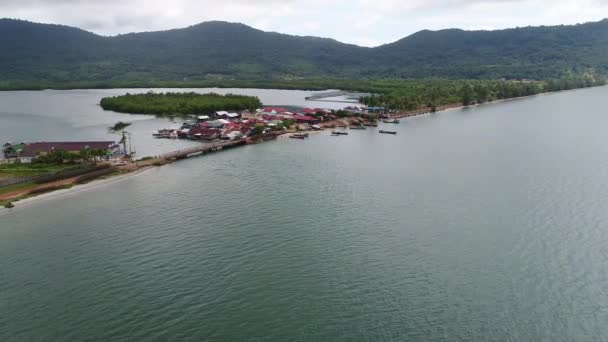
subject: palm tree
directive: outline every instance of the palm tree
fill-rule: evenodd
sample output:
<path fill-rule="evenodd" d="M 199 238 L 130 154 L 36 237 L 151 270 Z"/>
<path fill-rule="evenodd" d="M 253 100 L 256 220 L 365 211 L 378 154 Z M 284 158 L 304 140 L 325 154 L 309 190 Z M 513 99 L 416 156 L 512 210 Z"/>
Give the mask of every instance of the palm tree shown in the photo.
<path fill-rule="evenodd" d="M 88 163 L 91 159 L 93 155 L 92 151 L 90 148 L 86 147 L 87 148 L 82 149 L 78 154 L 80 158 L 81 159 L 86 163 Z"/>
<path fill-rule="evenodd" d="M 66 151 L 62 149 L 53 150 L 50 153 L 44 156 L 48 158 L 49 162 L 56 164 L 62 164 L 67 160 L 69 160 L 70 155 L 71 154 Z"/>
<path fill-rule="evenodd" d="M 106 156 L 107 155 L 107 151 L 100 149 L 96 149 L 92 150 L 92 155 L 94 158 L 95 163 L 97 163 L 97 161 L 103 160 Z"/>
<path fill-rule="evenodd" d="M 127 141 L 126 136 L 127 133 L 125 129 L 131 125 L 131 123 L 127 123 L 120 121 L 115 124 L 115 125 L 108 128 L 108 133 L 111 134 L 119 134 L 121 135 L 121 139 L 118 143 L 123 145 L 123 149 L 126 155 L 127 149 L 126 145 Z"/>

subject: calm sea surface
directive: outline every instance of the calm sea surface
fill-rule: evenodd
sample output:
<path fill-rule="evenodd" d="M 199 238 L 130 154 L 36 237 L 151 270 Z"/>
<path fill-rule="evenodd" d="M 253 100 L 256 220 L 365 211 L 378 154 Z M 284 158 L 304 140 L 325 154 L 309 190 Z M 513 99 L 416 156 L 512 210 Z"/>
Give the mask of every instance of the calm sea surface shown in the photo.
<path fill-rule="evenodd" d="M 0 214 L 0 341 L 585 341 L 604 341 L 608 336 L 608 114 L 605 109 L 608 87 L 540 96 L 402 120 L 400 125 L 382 125 L 378 129 L 398 129 L 398 136 L 380 135 L 377 130 L 351 131 L 349 136 L 333 137 L 324 132 L 305 141 L 285 139 L 174 163 L 99 188 L 31 202 Z M 78 127 L 104 126 L 124 116 L 90 109 L 88 97 L 100 91 L 0 93 L 0 136 L 57 138 L 53 134 L 78 131 Z"/>

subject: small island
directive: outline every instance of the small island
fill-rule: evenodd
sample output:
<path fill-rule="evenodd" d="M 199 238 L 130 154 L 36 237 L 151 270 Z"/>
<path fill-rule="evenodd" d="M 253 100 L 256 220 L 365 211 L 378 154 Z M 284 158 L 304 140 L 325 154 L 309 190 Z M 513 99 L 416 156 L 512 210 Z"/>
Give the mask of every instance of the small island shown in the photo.
<path fill-rule="evenodd" d="M 201 94 L 192 92 L 188 93 L 161 93 L 149 92 L 142 94 L 128 94 L 120 96 L 108 97 L 103 98 L 100 104 L 103 109 L 124 113 L 134 114 L 175 115 L 204 114 L 212 113 L 221 110 L 239 111 L 242 110 L 255 110 L 263 105 L 257 97 L 231 94 L 223 95 L 213 93 Z"/>

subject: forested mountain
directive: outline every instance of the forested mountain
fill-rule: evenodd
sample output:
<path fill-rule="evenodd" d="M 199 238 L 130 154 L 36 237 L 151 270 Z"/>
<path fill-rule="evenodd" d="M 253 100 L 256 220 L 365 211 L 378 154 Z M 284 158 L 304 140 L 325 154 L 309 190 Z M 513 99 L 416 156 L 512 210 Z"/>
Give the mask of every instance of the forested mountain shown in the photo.
<path fill-rule="evenodd" d="M 608 73 L 608 20 L 571 26 L 532 27 L 493 31 L 464 31 L 460 30 L 422 31 L 393 43 L 374 48 L 367 48 L 341 43 L 331 39 L 295 36 L 261 31 L 242 24 L 219 22 L 208 22 L 182 29 L 154 32 L 136 33 L 106 37 L 66 26 L 42 24 L 0 18 L 0 82 L 42 82 L 55 83 L 77 81 L 172 81 L 218 79 L 284 79 L 314 77 L 373 78 L 477 78 L 538 79 L 557 78 L 569 73 L 579 74 L 589 72 Z"/>
<path fill-rule="evenodd" d="M 538 79 L 559 77 L 561 73 L 568 71 L 579 73 L 591 70 L 605 74 L 608 70 L 608 19 L 598 22 L 571 26 L 531 27 L 490 31 L 465 31 L 456 29 L 437 31 L 421 31 L 394 43 L 385 45 L 375 49 L 380 58 L 378 64 L 383 66 L 392 65 L 383 69 L 384 73 L 410 77 L 423 77 L 428 74 L 453 78 L 517 78 Z"/>

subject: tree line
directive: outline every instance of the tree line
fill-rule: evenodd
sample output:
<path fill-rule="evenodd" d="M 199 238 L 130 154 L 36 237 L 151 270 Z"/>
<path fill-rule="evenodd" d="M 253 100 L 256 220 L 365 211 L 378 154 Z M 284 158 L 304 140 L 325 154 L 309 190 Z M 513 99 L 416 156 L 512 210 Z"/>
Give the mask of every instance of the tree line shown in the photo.
<path fill-rule="evenodd" d="M 61 149 L 57 149 L 37 157 L 33 161 L 34 164 L 61 165 L 65 163 L 74 164 L 82 162 L 85 163 L 95 162 L 99 160 L 102 160 L 108 157 L 108 153 L 106 150 L 98 149 L 86 149 L 76 152 L 69 152 Z"/>
<path fill-rule="evenodd" d="M 572 76 L 544 81 L 518 80 L 421 80 L 393 88 L 385 88 L 370 96 L 361 97 L 360 102 L 371 107 L 381 107 L 387 110 L 415 110 L 423 108 L 427 108 L 432 111 L 441 106 L 455 104 L 469 105 L 482 103 L 490 101 L 534 95 L 549 92 L 597 86 L 606 84 L 606 79 L 602 76 L 588 74 L 579 76 Z"/>
<path fill-rule="evenodd" d="M 102 109 L 125 113 L 140 114 L 171 115 L 207 114 L 223 110 L 231 111 L 246 110 L 255 110 L 263 105 L 257 97 L 231 94 L 221 95 L 213 93 L 201 94 L 192 92 L 186 93 L 159 93 L 150 92 L 143 94 L 128 94 L 120 96 L 102 98 L 101 103 Z"/>

